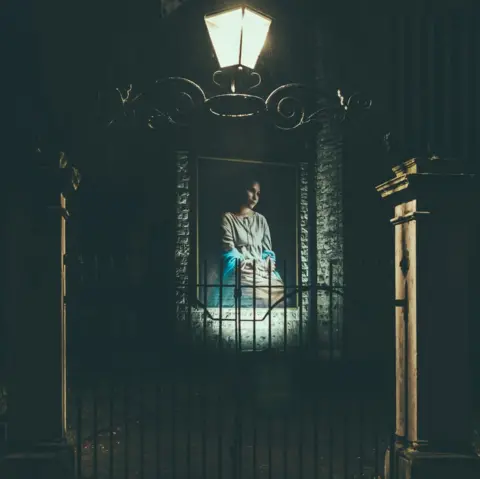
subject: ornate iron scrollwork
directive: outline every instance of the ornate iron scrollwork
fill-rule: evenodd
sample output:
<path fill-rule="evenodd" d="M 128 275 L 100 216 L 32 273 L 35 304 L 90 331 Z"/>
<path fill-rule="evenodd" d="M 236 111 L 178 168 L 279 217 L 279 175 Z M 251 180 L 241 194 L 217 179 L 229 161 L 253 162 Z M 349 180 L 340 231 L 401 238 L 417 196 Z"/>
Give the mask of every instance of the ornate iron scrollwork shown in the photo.
<path fill-rule="evenodd" d="M 249 117 L 264 114 L 270 117 L 275 127 L 281 130 L 293 130 L 310 123 L 324 124 L 332 120 L 342 122 L 354 113 L 371 109 L 372 101 L 364 98 L 357 92 L 346 99 L 339 89 L 336 96 L 312 91 L 300 83 L 291 83 L 278 87 L 265 98 L 248 93 L 259 86 L 263 80 L 257 72 L 241 68 L 217 70 L 213 75 L 213 82 L 227 92 L 207 98 L 203 89 L 196 83 L 186 78 L 178 77 L 170 77 L 156 81 L 150 93 L 137 95 L 133 94 L 131 85 L 123 92 L 117 89 L 120 95 L 123 120 L 145 121 L 148 126 L 153 129 L 166 122 L 176 125 L 188 126 L 198 114 L 206 111 L 214 115 L 232 118 Z M 313 113 L 307 113 L 307 107 L 312 104 L 321 104 Z"/>
<path fill-rule="evenodd" d="M 180 77 L 168 77 L 168 78 L 156 81 L 152 94 L 151 111 L 148 117 L 148 127 L 155 129 L 159 121 L 166 119 L 169 123 L 184 126 L 188 125 L 194 113 L 204 105 L 207 100 L 203 89 L 196 83 L 188 79 Z"/>
<path fill-rule="evenodd" d="M 274 90 L 267 98 L 265 102 L 267 111 L 272 117 L 276 127 L 282 130 L 291 130 L 297 128 L 305 123 L 305 105 L 303 100 L 304 86 L 297 83 L 292 83 L 281 86 Z"/>

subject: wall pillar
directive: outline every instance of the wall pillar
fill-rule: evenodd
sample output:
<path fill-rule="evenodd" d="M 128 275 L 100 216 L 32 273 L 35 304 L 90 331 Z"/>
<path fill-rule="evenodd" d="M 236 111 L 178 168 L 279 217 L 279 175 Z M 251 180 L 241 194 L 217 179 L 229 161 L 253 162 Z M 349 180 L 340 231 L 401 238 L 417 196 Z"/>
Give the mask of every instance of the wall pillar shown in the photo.
<path fill-rule="evenodd" d="M 65 156 L 61 153 L 59 164 L 36 166 L 30 171 L 26 168 L 21 189 L 11 188 L 6 230 L 8 235 L 6 254 L 8 275 L 9 279 L 7 301 L 5 308 L 7 343 L 8 439 L 8 454 L 0 462 L 0 478 L 14 479 L 27 477 L 68 479 L 73 476 L 73 450 L 66 444 L 66 351 L 65 280 L 66 268 L 64 259 L 66 251 L 66 192 L 73 179 L 78 186 L 78 171 L 68 167 Z"/>
<path fill-rule="evenodd" d="M 316 161 L 314 170 L 315 180 L 316 210 L 316 280 L 319 285 L 334 286 L 334 291 L 343 290 L 344 275 L 343 176 L 344 172 L 343 155 L 343 138 L 335 124 L 335 120 L 326 118 L 315 137 Z M 340 358 L 344 352 L 343 337 L 344 322 L 343 311 L 343 296 L 337 293 L 332 294 L 322 290 L 317 293 L 317 340 L 321 349 L 327 352 L 329 357 Z M 331 52 L 336 42 L 329 25 L 322 24 L 315 32 L 315 83 L 319 92 L 336 92 L 335 75 L 332 71 L 333 65 L 329 65 L 327 52 Z M 325 107 L 328 103 L 328 99 L 319 97 L 317 101 Z"/>
<path fill-rule="evenodd" d="M 394 205 L 395 217 L 391 220 L 395 230 L 396 327 L 396 445 L 394 451 L 388 451 L 386 459 L 386 477 L 393 479 L 469 478 L 480 477 L 480 459 L 473 451 L 470 393 L 470 377 L 468 346 L 469 243 L 472 223 L 470 214 L 474 205 L 474 175 L 463 174 L 456 162 L 433 158 L 428 160 L 410 159 L 394 169 L 395 177 L 377 187 L 377 191 Z"/>

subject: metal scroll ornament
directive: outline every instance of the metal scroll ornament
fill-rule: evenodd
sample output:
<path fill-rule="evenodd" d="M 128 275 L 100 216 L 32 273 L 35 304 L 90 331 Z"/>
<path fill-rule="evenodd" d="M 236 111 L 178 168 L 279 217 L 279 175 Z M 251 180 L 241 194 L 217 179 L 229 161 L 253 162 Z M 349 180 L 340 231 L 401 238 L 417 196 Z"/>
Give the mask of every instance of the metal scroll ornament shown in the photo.
<path fill-rule="evenodd" d="M 229 118 L 240 118 L 266 115 L 277 129 L 288 131 L 297 129 L 311 123 L 324 124 L 331 121 L 343 122 L 354 114 L 371 109 L 372 101 L 364 99 L 357 93 L 345 98 L 339 89 L 336 95 L 329 95 L 324 92 L 313 91 L 300 83 L 290 83 L 279 87 L 270 93 L 266 99 L 250 93 L 261 84 L 261 76 L 256 72 L 245 69 L 221 69 L 213 74 L 213 81 L 222 92 L 209 98 L 198 84 L 186 78 L 178 77 L 170 77 L 156 81 L 150 91 L 143 94 L 133 94 L 131 85 L 123 92 L 119 90 L 121 105 L 121 121 L 140 122 L 155 130 L 165 123 L 182 126 L 190 126 L 201 113 Z M 109 122 L 109 126 L 119 122 L 118 118 Z"/>
<path fill-rule="evenodd" d="M 148 116 L 147 121 L 150 128 L 155 129 L 166 120 L 168 123 L 183 126 L 188 126 L 196 112 L 200 111 L 207 100 L 204 92 L 200 86 L 194 82 L 185 78 L 179 77 L 170 77 L 156 82 L 151 95 L 151 103 L 154 107 Z"/>

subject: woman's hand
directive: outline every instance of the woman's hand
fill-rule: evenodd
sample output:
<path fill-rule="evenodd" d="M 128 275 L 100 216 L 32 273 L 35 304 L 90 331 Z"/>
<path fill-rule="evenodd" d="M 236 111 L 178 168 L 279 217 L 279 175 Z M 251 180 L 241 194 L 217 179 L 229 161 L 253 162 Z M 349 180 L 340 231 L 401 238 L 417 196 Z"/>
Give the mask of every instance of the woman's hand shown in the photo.
<path fill-rule="evenodd" d="M 241 261 L 240 266 L 241 270 L 243 270 L 249 267 L 253 266 L 253 262 L 250 260 L 245 260 L 245 259 Z"/>

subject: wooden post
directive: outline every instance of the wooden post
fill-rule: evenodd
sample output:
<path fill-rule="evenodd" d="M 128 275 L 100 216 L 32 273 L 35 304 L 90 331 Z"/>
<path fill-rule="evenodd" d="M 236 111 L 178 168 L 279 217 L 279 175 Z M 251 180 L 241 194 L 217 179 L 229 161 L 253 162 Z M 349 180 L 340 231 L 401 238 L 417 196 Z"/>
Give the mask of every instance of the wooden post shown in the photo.
<path fill-rule="evenodd" d="M 388 451 L 386 465 L 393 464 L 393 471 L 386 467 L 387 477 L 417 479 L 469 478 L 480 477 L 480 458 L 473 452 L 468 344 L 469 242 L 471 235 L 472 218 L 470 214 L 474 202 L 475 180 L 474 175 L 463 174 L 456 162 L 433 158 L 428 160 L 410 159 L 394 169 L 395 177 L 377 187 L 377 191 L 394 205 L 395 215 L 391 221 L 395 229 L 396 323 L 396 446 L 394 451 Z M 394 454 L 394 460 L 390 462 L 390 454 Z"/>
<path fill-rule="evenodd" d="M 73 450 L 66 445 L 66 324 L 64 299 L 65 289 L 66 219 L 68 215 L 66 207 L 67 175 L 71 174 L 70 185 L 74 177 L 78 178 L 76 170 L 68 168 L 65 156 L 60 154 L 60 163 L 51 166 L 47 165 L 30 172 L 26 171 L 22 191 L 13 191 L 9 201 L 9 212 L 7 220 L 7 265 L 9 277 L 6 311 L 7 347 L 8 437 L 9 453 L 0 463 L 0 478 L 40 477 L 63 478 L 73 477 Z"/>

